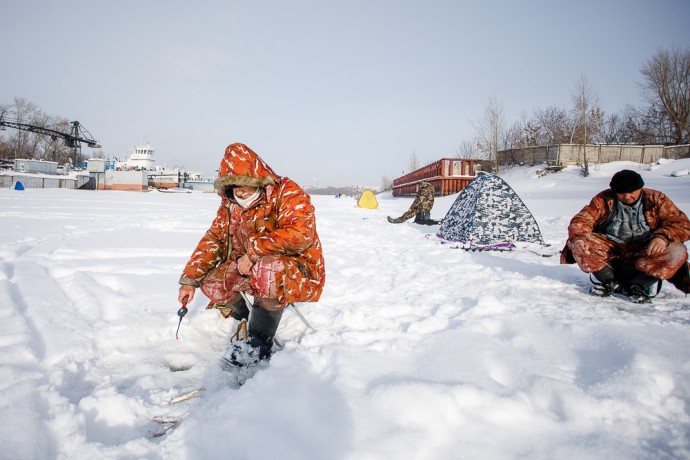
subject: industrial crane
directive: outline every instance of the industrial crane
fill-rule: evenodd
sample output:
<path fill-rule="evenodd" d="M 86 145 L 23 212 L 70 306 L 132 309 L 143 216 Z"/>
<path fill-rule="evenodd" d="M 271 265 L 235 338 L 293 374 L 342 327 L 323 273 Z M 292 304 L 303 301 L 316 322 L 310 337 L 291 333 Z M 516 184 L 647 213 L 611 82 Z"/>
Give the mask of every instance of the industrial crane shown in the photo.
<path fill-rule="evenodd" d="M 86 143 L 89 148 L 101 148 L 100 143 L 93 139 L 92 135 L 81 125 L 79 121 L 75 121 L 71 122 L 71 130 L 69 133 L 38 125 L 34 125 L 20 122 L 15 119 L 8 118 L 0 115 L 0 128 L 3 130 L 5 126 L 21 130 L 27 131 L 50 136 L 54 141 L 58 138 L 63 139 L 66 146 L 72 150 L 72 157 L 73 165 L 76 166 L 77 159 L 77 155 L 81 153 L 81 143 Z"/>

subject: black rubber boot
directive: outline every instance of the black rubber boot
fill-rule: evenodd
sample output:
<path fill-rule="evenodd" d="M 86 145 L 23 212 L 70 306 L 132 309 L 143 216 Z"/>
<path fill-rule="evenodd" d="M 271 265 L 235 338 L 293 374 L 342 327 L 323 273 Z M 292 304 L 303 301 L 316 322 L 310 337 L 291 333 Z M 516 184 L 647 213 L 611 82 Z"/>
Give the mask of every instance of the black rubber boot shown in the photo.
<path fill-rule="evenodd" d="M 250 313 L 245 301 L 244 299 L 240 294 L 240 298 L 230 305 L 233 312 L 231 315 L 236 320 L 240 321 L 243 319 L 248 319 Z"/>
<path fill-rule="evenodd" d="M 602 269 L 598 271 L 593 273 L 594 277 L 603 284 L 608 283 L 615 281 L 615 275 L 613 269 L 607 265 Z"/>
<path fill-rule="evenodd" d="M 651 303 L 651 297 L 649 293 L 649 289 L 646 289 L 641 286 L 637 284 L 631 284 L 628 288 L 629 300 L 633 303 Z"/>
<path fill-rule="evenodd" d="M 430 212 L 423 212 L 421 213 L 417 213 L 415 217 L 414 222 L 420 224 L 426 224 L 431 220 L 430 216 Z"/>
<path fill-rule="evenodd" d="M 265 309 L 255 305 L 252 310 L 248 325 L 249 343 L 252 346 L 259 349 L 259 359 L 269 359 L 273 344 L 273 340 L 283 314 L 283 309 L 272 311 Z"/>
<path fill-rule="evenodd" d="M 416 214 L 416 216 L 414 222 L 418 224 L 425 225 L 438 225 L 442 223 L 441 221 L 433 220 L 432 220 L 430 216 L 430 212 L 425 212 L 423 213 Z"/>
<path fill-rule="evenodd" d="M 641 287 L 646 290 L 650 290 L 659 280 L 658 278 L 648 275 L 638 271 L 635 275 L 630 278 L 629 282 L 630 286 L 637 285 Z"/>
<path fill-rule="evenodd" d="M 594 295 L 602 297 L 607 297 L 611 295 L 615 292 L 620 292 L 620 285 L 616 280 L 614 270 L 608 265 L 602 269 L 593 273 L 594 277 L 602 284 L 597 285 L 596 283 L 592 287 L 590 292 Z"/>
<path fill-rule="evenodd" d="M 685 293 L 686 295 L 690 294 L 690 265 L 684 263 L 668 281 L 678 289 Z"/>
<path fill-rule="evenodd" d="M 630 278 L 628 288 L 629 298 L 632 303 L 647 303 L 651 302 L 653 287 L 660 281 L 658 278 L 636 271 L 636 273 Z"/>

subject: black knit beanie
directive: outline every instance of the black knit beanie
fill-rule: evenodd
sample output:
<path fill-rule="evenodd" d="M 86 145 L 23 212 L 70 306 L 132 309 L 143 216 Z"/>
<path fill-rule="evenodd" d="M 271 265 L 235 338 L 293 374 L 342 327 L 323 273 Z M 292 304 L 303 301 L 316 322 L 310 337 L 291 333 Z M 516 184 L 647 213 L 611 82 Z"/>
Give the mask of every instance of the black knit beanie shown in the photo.
<path fill-rule="evenodd" d="M 610 184 L 610 188 L 614 193 L 619 194 L 629 193 L 643 188 L 644 182 L 641 176 L 637 172 L 630 170 L 621 170 L 613 175 Z"/>

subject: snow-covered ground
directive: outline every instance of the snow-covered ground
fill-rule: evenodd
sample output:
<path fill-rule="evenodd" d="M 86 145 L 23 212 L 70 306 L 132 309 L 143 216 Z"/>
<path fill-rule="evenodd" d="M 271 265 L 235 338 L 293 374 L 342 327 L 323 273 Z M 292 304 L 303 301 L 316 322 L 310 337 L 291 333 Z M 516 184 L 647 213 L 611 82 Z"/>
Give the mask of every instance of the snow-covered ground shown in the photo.
<path fill-rule="evenodd" d="M 354 199 L 314 196 L 318 228 L 326 254 L 327 284 L 320 303 L 298 305 L 317 332 L 308 331 L 293 310 L 286 311 L 278 334 L 286 348 L 240 389 L 232 388 L 218 361 L 236 324 L 205 308 L 206 300 L 200 292 L 191 304 L 176 341 L 178 275 L 215 213 L 219 198 L 212 194 L 143 193 L 31 189 L 0 191 L 0 458 L 17 459 L 367 459 L 661 459 L 690 457 L 690 299 L 666 283 L 652 307 L 638 307 L 620 299 L 598 299 L 588 295 L 589 279 L 575 266 L 559 266 L 558 256 L 541 257 L 523 249 L 512 252 L 466 252 L 425 237 L 439 228 L 406 223 L 392 226 L 384 217 L 401 215 L 412 200 L 379 196 L 379 210 L 356 209 Z M 538 178 L 535 168 L 516 168 L 501 174 L 533 212 L 554 254 L 564 244 L 569 219 L 622 168 L 638 169 L 649 186 L 666 192 L 686 213 L 690 213 L 690 176 L 672 177 L 672 173 L 690 168 L 690 159 L 650 167 L 625 162 L 601 166 L 584 179 L 576 167 Z M 152 416 L 188 413 L 181 425 L 161 438 L 148 438 L 148 431 L 159 428 Z M 174 395 L 203 386 L 202 396 L 173 406 L 167 403 Z M 431 217 L 442 218 L 456 196 L 438 198 Z"/>

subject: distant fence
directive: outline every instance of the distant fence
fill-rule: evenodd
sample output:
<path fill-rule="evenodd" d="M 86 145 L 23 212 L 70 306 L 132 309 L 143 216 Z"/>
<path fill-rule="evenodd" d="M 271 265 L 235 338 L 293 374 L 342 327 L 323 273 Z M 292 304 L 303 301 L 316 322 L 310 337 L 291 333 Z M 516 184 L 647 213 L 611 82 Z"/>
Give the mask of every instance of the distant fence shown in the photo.
<path fill-rule="evenodd" d="M 93 186 L 91 177 L 86 175 L 81 175 L 74 177 L 47 177 L 39 175 L 14 173 L 8 174 L 0 174 L 0 188 L 10 188 L 14 182 L 21 182 L 25 188 L 65 188 L 70 189 L 89 188 Z"/>
<path fill-rule="evenodd" d="M 421 181 L 429 182 L 434 188 L 436 195 L 444 196 L 459 192 L 463 189 L 475 178 L 477 171 L 481 170 L 481 160 L 450 158 L 444 158 L 393 180 L 393 196 L 414 196 L 417 192 L 417 186 Z"/>
<path fill-rule="evenodd" d="M 661 145 L 641 145 L 559 144 L 560 145 L 542 146 L 498 151 L 499 164 L 504 165 L 533 164 L 542 164 L 546 163 L 551 165 L 562 166 L 583 164 L 586 157 L 588 163 L 606 163 L 614 161 L 629 161 L 641 163 L 653 163 L 662 158 L 671 159 L 685 158 L 690 156 L 690 145 L 665 146 Z"/>

